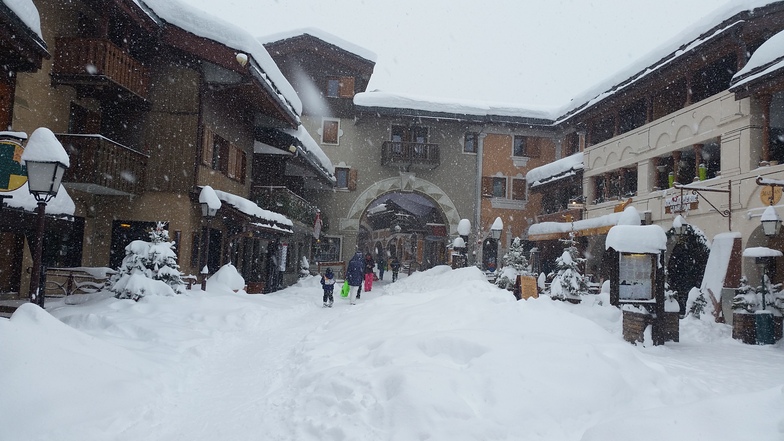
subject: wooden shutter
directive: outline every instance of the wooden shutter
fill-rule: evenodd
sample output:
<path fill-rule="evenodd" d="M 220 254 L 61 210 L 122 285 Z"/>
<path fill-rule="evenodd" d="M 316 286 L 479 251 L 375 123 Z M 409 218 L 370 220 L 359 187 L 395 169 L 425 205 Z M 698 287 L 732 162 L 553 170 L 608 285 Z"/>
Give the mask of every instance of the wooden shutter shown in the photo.
<path fill-rule="evenodd" d="M 322 142 L 329 144 L 338 144 L 339 122 L 332 120 L 324 120 L 322 123 Z"/>
<path fill-rule="evenodd" d="M 247 156 L 245 151 L 241 151 L 240 162 L 240 167 L 239 174 L 240 180 L 243 184 L 246 182 L 247 164 Z"/>
<path fill-rule="evenodd" d="M 354 77 L 341 77 L 339 80 L 339 98 L 354 98 L 354 88 L 355 86 Z"/>
<path fill-rule="evenodd" d="M 482 197 L 493 197 L 493 178 L 491 177 L 482 177 L 482 185 L 481 187 Z"/>
<path fill-rule="evenodd" d="M 512 179 L 512 200 L 526 200 L 526 179 Z"/>
<path fill-rule="evenodd" d="M 527 140 L 526 151 L 525 156 L 529 157 L 536 158 L 540 157 L 541 153 L 541 144 L 542 138 L 528 138 Z"/>
<path fill-rule="evenodd" d="M 227 176 L 230 178 L 237 178 L 237 168 L 238 170 L 237 161 L 237 149 L 234 145 L 230 145 L 229 150 L 228 164 L 227 171 Z"/>
<path fill-rule="evenodd" d="M 355 191 L 357 185 L 358 173 L 356 169 L 349 169 L 348 186 L 348 190 L 351 191 Z"/>
<path fill-rule="evenodd" d="M 210 166 L 212 165 L 213 151 L 213 139 L 212 132 L 206 127 L 204 127 L 202 137 L 202 164 Z"/>

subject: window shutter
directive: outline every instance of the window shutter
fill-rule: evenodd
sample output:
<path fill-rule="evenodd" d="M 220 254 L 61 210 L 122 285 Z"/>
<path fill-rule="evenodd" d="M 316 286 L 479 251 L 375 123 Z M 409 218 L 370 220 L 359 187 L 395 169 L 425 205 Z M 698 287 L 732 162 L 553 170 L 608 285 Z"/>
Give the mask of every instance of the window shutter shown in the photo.
<path fill-rule="evenodd" d="M 526 200 L 526 179 L 513 179 L 512 188 L 512 199 L 517 200 Z"/>
<path fill-rule="evenodd" d="M 229 152 L 228 165 L 227 176 L 230 178 L 237 178 L 236 170 L 237 172 L 237 149 L 234 145 L 230 145 Z"/>
<path fill-rule="evenodd" d="M 240 167 L 239 174 L 240 180 L 243 184 L 246 182 L 247 164 L 247 158 L 246 153 L 245 151 L 241 151 L 240 162 Z"/>
<path fill-rule="evenodd" d="M 338 144 L 339 125 L 339 121 L 329 120 L 323 120 L 322 123 L 322 142 L 329 144 Z"/>
<path fill-rule="evenodd" d="M 357 185 L 358 173 L 356 169 L 350 169 L 349 171 L 348 188 L 349 191 L 355 191 Z"/>
<path fill-rule="evenodd" d="M 228 174 L 230 145 L 227 141 L 220 137 L 220 163 L 219 170 L 224 173 Z"/>
<path fill-rule="evenodd" d="M 482 185 L 481 189 L 482 193 L 482 197 L 493 197 L 493 178 L 491 177 L 482 177 Z"/>
<path fill-rule="evenodd" d="M 354 98 L 354 89 L 355 85 L 354 82 L 354 77 L 341 77 L 339 85 L 339 98 Z"/>
<path fill-rule="evenodd" d="M 541 151 L 540 145 L 542 140 L 539 138 L 529 138 L 526 147 L 526 156 L 534 158 L 540 157 Z"/>
<path fill-rule="evenodd" d="M 202 150 L 202 163 L 211 167 L 213 155 L 213 139 L 212 132 L 206 127 L 204 127 L 202 137 L 202 144 L 203 142 Z"/>

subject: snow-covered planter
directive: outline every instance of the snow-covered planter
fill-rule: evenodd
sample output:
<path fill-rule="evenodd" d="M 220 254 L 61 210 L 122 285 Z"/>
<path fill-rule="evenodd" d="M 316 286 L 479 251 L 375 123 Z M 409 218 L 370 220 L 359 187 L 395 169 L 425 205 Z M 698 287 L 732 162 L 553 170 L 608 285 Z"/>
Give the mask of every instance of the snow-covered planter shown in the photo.
<path fill-rule="evenodd" d="M 164 223 L 158 223 L 155 229 L 149 233 L 150 241 L 134 240 L 125 248 L 126 256 L 117 272 L 110 281 L 112 291 L 117 299 L 132 299 L 136 301 L 147 295 L 171 296 L 184 293 L 185 287 L 177 262 L 177 256 L 173 249 L 174 243 L 168 240 L 168 231 L 164 229 Z"/>

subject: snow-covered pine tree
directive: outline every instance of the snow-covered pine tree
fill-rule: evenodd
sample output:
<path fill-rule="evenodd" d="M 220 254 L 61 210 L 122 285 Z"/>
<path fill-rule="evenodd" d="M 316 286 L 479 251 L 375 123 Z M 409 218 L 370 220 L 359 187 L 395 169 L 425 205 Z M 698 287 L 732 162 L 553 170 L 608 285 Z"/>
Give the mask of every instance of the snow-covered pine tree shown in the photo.
<path fill-rule="evenodd" d="M 517 236 L 510 246 L 509 251 L 503 256 L 503 267 L 499 269 L 498 276 L 495 283 L 499 287 L 511 290 L 513 289 L 516 281 L 516 276 L 521 275 L 528 275 L 528 262 L 525 256 L 525 252 L 522 240 Z"/>
<path fill-rule="evenodd" d="M 110 289 L 117 298 L 138 300 L 146 295 L 171 295 L 183 293 L 185 286 L 180 273 L 176 254 L 173 249 L 174 243 L 169 241 L 168 232 L 165 228 L 163 223 L 159 222 L 149 234 L 149 241 L 136 240 L 131 242 L 125 249 L 126 255 L 117 273 L 112 278 L 112 285 Z"/>
<path fill-rule="evenodd" d="M 584 278 L 579 269 L 579 265 L 586 260 L 580 257 L 576 245 L 573 232 L 568 239 L 563 240 L 567 246 L 561 256 L 556 259 L 557 273 L 551 285 L 551 297 L 561 299 L 572 298 L 576 298 L 588 292 L 588 287 Z"/>
<path fill-rule="evenodd" d="M 755 312 L 759 305 L 756 292 L 753 289 L 748 283 L 746 276 L 742 276 L 740 279 L 738 288 L 736 288 L 736 293 L 733 299 L 732 307 L 733 311 L 751 313 Z"/>

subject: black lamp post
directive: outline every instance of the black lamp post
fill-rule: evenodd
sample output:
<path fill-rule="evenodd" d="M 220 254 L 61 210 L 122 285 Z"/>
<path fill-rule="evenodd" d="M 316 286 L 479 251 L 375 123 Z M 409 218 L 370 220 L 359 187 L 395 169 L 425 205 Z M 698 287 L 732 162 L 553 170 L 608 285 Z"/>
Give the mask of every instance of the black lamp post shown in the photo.
<path fill-rule="evenodd" d="M 29 293 L 30 301 L 44 307 L 44 295 L 40 289 L 40 285 L 42 269 L 42 246 L 45 229 L 45 212 L 46 206 L 57 194 L 66 168 L 70 165 L 69 158 L 63 147 L 50 130 L 45 128 L 40 128 L 35 130 L 29 140 L 22 155 L 22 161 L 26 168 L 27 172 L 29 192 L 33 195 L 37 202 L 36 241 L 33 253 L 33 263 Z"/>
<path fill-rule="evenodd" d="M 206 291 L 206 279 L 209 272 L 209 249 L 210 243 L 209 224 L 210 220 L 216 216 L 218 210 L 221 206 L 221 201 L 213 189 L 209 186 L 204 186 L 200 192 L 199 199 L 202 215 L 207 224 L 205 230 L 206 234 L 205 243 L 205 261 L 205 265 L 201 271 L 202 277 L 201 287 L 202 291 Z"/>

